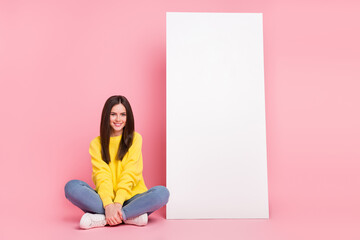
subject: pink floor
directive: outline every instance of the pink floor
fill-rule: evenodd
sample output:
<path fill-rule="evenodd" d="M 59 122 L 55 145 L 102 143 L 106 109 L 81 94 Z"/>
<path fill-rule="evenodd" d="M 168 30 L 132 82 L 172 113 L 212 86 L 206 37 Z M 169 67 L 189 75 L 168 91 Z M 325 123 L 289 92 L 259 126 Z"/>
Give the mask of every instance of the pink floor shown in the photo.
<path fill-rule="evenodd" d="M 139 227 L 130 225 L 123 225 L 85 230 L 79 229 L 79 220 L 81 216 L 81 212 L 73 209 L 75 213 L 65 214 L 60 219 L 46 221 L 43 219 L 35 219 L 24 224 L 9 224 L 7 228 L 1 230 L 0 239 L 51 239 L 55 240 L 66 239 L 88 240 L 111 239 L 146 239 L 163 240 L 219 239 L 269 239 L 273 240 L 288 239 L 294 240 L 301 239 L 360 239 L 359 226 L 359 219 L 351 219 L 329 218 L 309 216 L 296 217 L 284 216 L 276 216 L 276 214 L 268 220 L 246 220 L 242 219 L 202 220 L 166 220 L 164 217 L 164 209 L 151 215 L 147 226 L 143 227 Z"/>

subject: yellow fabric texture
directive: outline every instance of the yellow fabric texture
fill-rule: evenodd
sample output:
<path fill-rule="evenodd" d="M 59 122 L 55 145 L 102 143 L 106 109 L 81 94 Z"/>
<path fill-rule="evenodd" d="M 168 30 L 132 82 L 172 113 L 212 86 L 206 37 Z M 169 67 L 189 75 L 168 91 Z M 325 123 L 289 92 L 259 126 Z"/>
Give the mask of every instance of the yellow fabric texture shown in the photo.
<path fill-rule="evenodd" d="M 116 203 L 122 204 L 127 200 L 136 195 L 147 191 L 148 190 L 145 184 L 142 174 L 143 167 L 142 152 L 141 150 L 142 146 L 142 137 L 139 133 L 134 132 L 133 144 L 125 155 L 122 161 L 115 159 L 116 157 L 120 142 L 122 136 L 110 137 L 109 151 L 111 160 L 109 164 L 103 161 L 101 154 L 101 148 L 100 135 L 91 141 L 89 151 L 91 156 L 92 170 L 92 178 L 96 186 L 96 190 L 102 200 L 104 208 L 107 204 Z"/>

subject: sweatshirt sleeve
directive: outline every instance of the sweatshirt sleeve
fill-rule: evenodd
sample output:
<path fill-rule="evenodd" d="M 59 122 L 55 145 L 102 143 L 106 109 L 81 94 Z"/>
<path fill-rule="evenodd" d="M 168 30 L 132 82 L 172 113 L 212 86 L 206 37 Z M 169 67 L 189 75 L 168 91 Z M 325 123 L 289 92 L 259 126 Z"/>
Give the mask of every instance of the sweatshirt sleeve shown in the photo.
<path fill-rule="evenodd" d="M 96 190 L 100 197 L 103 203 L 104 208 L 108 204 L 113 203 L 114 196 L 112 180 L 112 175 L 108 163 L 104 162 L 101 156 L 101 144 L 98 138 L 95 138 L 90 144 L 89 152 L 91 156 L 92 170 L 92 180 L 96 186 Z"/>
<path fill-rule="evenodd" d="M 134 137 L 133 143 L 128 152 L 128 157 L 123 159 L 122 163 L 122 172 L 119 179 L 117 183 L 117 187 L 116 196 L 114 202 L 118 203 L 123 204 L 125 200 L 129 199 L 131 196 L 131 192 L 134 186 L 136 186 L 141 179 L 142 175 L 143 166 L 142 157 L 142 150 L 141 152 L 142 144 L 142 138 L 140 134 L 136 133 Z"/>

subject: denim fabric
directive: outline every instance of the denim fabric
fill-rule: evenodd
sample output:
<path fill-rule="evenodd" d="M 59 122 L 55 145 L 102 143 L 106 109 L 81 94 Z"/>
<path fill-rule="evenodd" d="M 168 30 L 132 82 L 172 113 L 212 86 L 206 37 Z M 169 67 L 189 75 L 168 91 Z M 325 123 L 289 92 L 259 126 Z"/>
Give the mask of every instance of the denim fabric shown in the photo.
<path fill-rule="evenodd" d="M 149 215 L 153 212 L 165 205 L 168 201 L 169 197 L 169 192 L 167 188 L 163 186 L 156 186 L 151 188 L 147 191 L 141 194 L 137 194 L 130 199 L 125 201 L 122 208 L 123 220 L 135 217 L 146 213 Z M 105 214 L 102 201 L 100 197 L 97 192 L 93 189 L 86 183 L 80 180 L 70 180 L 65 186 L 65 195 L 68 200 L 85 212 Z"/>

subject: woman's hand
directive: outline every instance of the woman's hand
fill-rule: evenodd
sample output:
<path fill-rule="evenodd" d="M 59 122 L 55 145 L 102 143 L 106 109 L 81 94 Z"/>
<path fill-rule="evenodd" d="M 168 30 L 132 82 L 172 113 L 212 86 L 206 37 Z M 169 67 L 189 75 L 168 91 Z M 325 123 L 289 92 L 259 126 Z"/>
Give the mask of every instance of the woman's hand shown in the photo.
<path fill-rule="evenodd" d="M 120 203 L 116 203 L 116 201 L 114 204 L 117 212 L 120 217 L 121 221 L 123 221 L 122 213 L 121 209 L 122 211 L 122 205 Z"/>
<path fill-rule="evenodd" d="M 111 225 L 111 226 L 119 224 L 122 222 L 122 216 L 123 215 L 119 214 L 119 205 L 121 206 L 121 204 L 115 203 L 116 204 L 112 203 L 106 206 L 105 207 L 105 215 L 107 224 Z M 121 212 L 121 208 L 120 209 L 120 214 Z"/>

